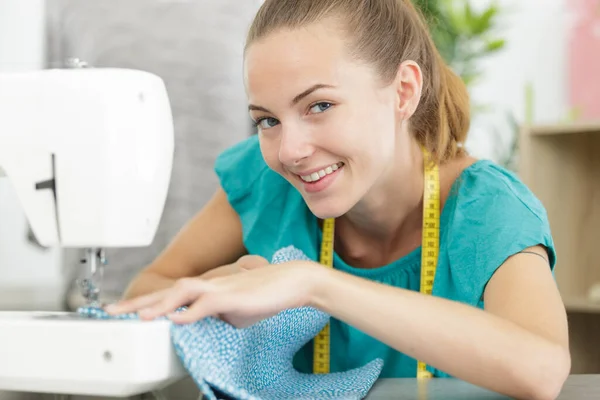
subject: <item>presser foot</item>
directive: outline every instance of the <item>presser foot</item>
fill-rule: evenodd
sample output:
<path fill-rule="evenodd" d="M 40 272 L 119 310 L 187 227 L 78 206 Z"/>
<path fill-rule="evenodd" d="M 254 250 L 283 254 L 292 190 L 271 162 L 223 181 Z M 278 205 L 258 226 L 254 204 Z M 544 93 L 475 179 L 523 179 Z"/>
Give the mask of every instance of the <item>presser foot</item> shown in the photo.
<path fill-rule="evenodd" d="M 82 296 L 85 300 L 86 306 L 97 307 L 102 307 L 103 305 L 100 300 L 101 291 L 101 287 L 103 276 L 104 267 L 107 263 L 104 250 L 102 249 L 91 248 L 85 250 L 85 258 L 80 259 L 82 264 L 86 264 L 89 268 L 90 274 L 89 278 L 78 279 L 76 282 Z"/>
<path fill-rule="evenodd" d="M 85 300 L 85 305 L 92 307 L 103 307 L 104 305 L 100 300 L 100 288 L 94 284 L 93 280 L 85 278 L 83 279 L 78 279 L 77 282 L 81 294 Z"/>

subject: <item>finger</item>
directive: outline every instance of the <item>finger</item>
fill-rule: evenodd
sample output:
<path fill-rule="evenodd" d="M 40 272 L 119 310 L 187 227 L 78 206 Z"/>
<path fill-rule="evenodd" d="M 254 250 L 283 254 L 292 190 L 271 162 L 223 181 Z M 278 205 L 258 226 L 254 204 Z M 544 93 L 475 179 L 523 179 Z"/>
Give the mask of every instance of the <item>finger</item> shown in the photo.
<path fill-rule="evenodd" d="M 205 280 L 233 274 L 239 272 L 239 267 L 235 264 L 227 264 L 213 269 L 201 275 L 200 278 Z"/>
<path fill-rule="evenodd" d="M 191 305 L 184 312 L 172 313 L 167 316 L 171 321 L 177 324 L 185 324 L 192 323 L 210 316 L 217 316 L 221 307 L 218 299 L 222 296 L 215 296 L 208 293 L 202 295 Z"/>
<path fill-rule="evenodd" d="M 205 280 L 217 278 L 232 275 L 241 272 L 245 272 L 254 268 L 260 267 L 268 264 L 267 260 L 262 257 L 258 256 L 254 256 L 246 255 L 237 260 L 235 263 L 230 264 L 226 264 L 213 269 L 201 275 L 200 278 Z"/>
<path fill-rule="evenodd" d="M 108 314 L 113 315 L 129 313 L 138 311 L 141 309 L 149 307 L 155 304 L 161 300 L 168 293 L 168 289 L 163 289 L 163 290 L 134 298 L 132 299 L 123 300 L 114 304 L 108 305 L 104 309 Z"/>
<path fill-rule="evenodd" d="M 191 303 L 207 290 L 208 286 L 208 282 L 197 278 L 185 278 L 178 281 L 171 289 L 167 295 L 163 297 L 160 301 L 149 307 L 141 310 L 139 313 L 140 318 L 145 319 L 153 319 L 165 315 L 174 311 L 181 306 L 185 306 Z"/>
<path fill-rule="evenodd" d="M 247 255 L 242 257 L 235 263 L 237 267 L 243 270 L 250 270 L 255 268 L 262 267 L 269 264 L 267 260 L 261 256 L 253 255 Z"/>
<path fill-rule="evenodd" d="M 265 319 L 272 317 L 275 314 L 271 313 L 267 313 L 254 316 L 248 316 L 244 314 L 230 313 L 221 316 L 221 319 L 237 328 L 246 328 L 251 326 Z"/>

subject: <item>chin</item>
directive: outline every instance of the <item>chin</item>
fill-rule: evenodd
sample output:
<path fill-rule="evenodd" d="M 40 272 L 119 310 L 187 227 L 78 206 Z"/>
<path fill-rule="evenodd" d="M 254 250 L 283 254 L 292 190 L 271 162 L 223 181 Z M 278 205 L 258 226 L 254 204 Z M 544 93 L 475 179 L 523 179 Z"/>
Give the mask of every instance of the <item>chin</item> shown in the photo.
<path fill-rule="evenodd" d="M 307 205 L 310 210 L 316 217 L 320 219 L 337 218 L 347 213 L 350 207 L 345 204 L 340 204 L 340 202 L 332 201 L 331 197 L 325 199 L 319 200 L 309 199 L 311 200 L 304 199 Z"/>

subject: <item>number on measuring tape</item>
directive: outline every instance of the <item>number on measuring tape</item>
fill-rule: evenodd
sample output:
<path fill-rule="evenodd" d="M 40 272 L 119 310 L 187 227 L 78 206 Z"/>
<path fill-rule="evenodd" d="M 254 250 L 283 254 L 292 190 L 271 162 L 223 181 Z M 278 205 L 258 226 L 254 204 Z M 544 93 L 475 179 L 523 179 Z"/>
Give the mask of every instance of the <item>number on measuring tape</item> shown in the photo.
<path fill-rule="evenodd" d="M 313 372 L 316 374 L 322 374 L 329 373 L 330 369 L 330 324 L 328 323 L 314 339 L 313 364 Z M 323 220 L 323 237 L 321 246 L 320 263 L 327 267 L 332 268 L 333 266 L 333 255 L 334 251 L 333 247 L 334 243 L 334 218 Z"/>

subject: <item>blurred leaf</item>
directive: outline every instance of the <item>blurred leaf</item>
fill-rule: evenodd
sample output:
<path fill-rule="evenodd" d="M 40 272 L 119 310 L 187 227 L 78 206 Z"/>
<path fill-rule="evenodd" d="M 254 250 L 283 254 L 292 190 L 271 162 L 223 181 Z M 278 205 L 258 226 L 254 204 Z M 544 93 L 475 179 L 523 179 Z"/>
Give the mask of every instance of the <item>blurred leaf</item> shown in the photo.
<path fill-rule="evenodd" d="M 503 39 L 496 39 L 486 43 L 486 48 L 487 52 L 495 52 L 504 48 L 505 44 L 505 40 Z"/>
<path fill-rule="evenodd" d="M 464 16 L 463 20 L 464 26 L 470 35 L 472 33 L 472 29 L 471 28 L 473 25 L 474 17 L 472 9 L 469 2 L 465 0 L 464 9 Z"/>
<path fill-rule="evenodd" d="M 492 27 L 493 19 L 498 13 L 498 7 L 492 6 L 484 11 L 478 19 L 474 25 L 473 33 L 476 35 L 481 35 L 493 28 Z"/>
<path fill-rule="evenodd" d="M 465 85 L 469 86 L 476 82 L 479 76 L 476 74 L 472 74 L 464 73 L 460 75 L 462 79 L 464 83 L 465 81 Z"/>

